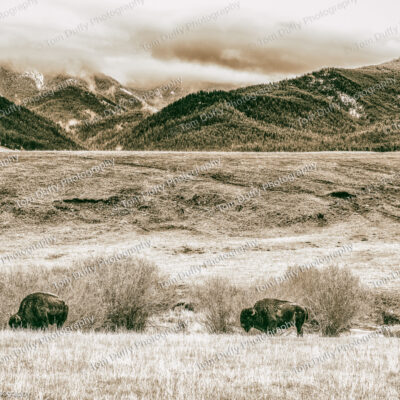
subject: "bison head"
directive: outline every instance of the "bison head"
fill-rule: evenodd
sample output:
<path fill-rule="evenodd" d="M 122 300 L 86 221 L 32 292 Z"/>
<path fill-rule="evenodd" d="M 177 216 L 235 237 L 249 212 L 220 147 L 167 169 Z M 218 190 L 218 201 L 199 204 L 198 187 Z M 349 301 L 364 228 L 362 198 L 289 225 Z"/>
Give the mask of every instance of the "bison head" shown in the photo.
<path fill-rule="evenodd" d="M 12 328 L 18 328 L 22 326 L 22 321 L 21 317 L 17 314 L 15 314 L 11 316 L 9 320 L 9 326 Z"/>
<path fill-rule="evenodd" d="M 247 332 L 254 326 L 254 319 L 256 315 L 256 310 L 253 308 L 246 308 L 248 309 L 243 309 L 240 315 L 240 322 L 243 329 Z"/>

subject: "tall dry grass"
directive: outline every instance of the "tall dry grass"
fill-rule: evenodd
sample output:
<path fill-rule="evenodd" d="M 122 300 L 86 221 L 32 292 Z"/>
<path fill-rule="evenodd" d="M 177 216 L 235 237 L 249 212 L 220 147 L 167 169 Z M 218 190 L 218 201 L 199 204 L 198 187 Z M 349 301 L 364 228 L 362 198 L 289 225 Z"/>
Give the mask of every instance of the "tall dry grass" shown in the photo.
<path fill-rule="evenodd" d="M 250 344 L 248 335 L 172 334 L 149 345 L 139 346 L 135 352 L 121 356 L 97 369 L 92 368 L 92 363 L 152 337 L 146 334 L 133 333 L 75 333 L 64 336 L 30 353 L 24 353 L 17 359 L 8 362 L 6 369 L 2 364 L 0 371 L 0 391 L 28 392 L 31 399 L 72 400 L 114 399 L 129 400 L 139 399 L 192 400 L 198 399 L 209 400 L 219 399 L 242 400 L 295 400 L 299 399 L 338 400 L 394 400 L 399 398 L 400 349 L 398 338 L 375 338 L 357 346 L 349 353 L 344 352 L 304 372 L 296 374 L 291 372 L 294 367 L 310 361 L 314 357 L 332 351 L 339 345 L 349 344 L 354 339 L 350 337 L 330 338 L 307 336 L 303 338 L 289 337 L 274 337 L 254 345 Z M 1 331 L 0 336 L 0 347 L 5 355 L 25 344 L 28 340 L 37 338 L 41 333 Z M 237 352 L 233 351 L 206 368 L 199 369 L 196 365 L 237 347 Z"/>

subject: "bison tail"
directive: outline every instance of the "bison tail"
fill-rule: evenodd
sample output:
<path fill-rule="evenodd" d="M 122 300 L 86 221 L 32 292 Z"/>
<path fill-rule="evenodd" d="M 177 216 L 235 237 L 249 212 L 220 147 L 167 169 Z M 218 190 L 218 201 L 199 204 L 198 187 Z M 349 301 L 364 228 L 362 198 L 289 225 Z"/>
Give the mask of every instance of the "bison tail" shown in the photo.
<path fill-rule="evenodd" d="M 305 321 L 306 323 L 309 319 L 309 312 L 307 307 L 304 307 L 305 317 Z"/>
<path fill-rule="evenodd" d="M 66 320 L 68 316 L 69 308 L 67 304 L 65 304 L 64 309 L 65 320 Z"/>

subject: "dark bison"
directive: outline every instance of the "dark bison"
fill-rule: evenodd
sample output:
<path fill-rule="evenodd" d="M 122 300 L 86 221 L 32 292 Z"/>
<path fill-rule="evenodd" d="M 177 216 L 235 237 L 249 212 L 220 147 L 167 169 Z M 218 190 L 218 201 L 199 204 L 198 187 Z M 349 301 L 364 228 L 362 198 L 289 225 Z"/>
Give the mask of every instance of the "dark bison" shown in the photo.
<path fill-rule="evenodd" d="M 303 325 L 308 319 L 308 312 L 306 308 L 291 302 L 282 300 L 266 298 L 255 303 L 254 307 L 252 308 L 243 309 L 240 316 L 240 324 L 247 333 L 252 327 L 264 332 L 272 332 L 286 323 L 293 322 L 296 327 L 298 336 L 303 336 Z"/>
<path fill-rule="evenodd" d="M 43 329 L 48 327 L 48 325 L 57 324 L 57 327 L 62 327 L 68 316 L 68 305 L 55 294 L 38 292 L 29 295 L 22 300 L 18 312 L 10 317 L 9 322 L 9 327 L 14 328 L 22 327 L 24 328 Z"/>

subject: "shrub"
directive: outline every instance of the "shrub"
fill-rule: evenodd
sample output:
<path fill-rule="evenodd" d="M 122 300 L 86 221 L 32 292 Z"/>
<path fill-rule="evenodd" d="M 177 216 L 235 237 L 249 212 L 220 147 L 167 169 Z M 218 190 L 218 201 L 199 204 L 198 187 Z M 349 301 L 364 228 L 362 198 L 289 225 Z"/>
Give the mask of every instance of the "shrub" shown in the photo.
<path fill-rule="evenodd" d="M 219 278 L 210 278 L 203 284 L 194 288 L 194 295 L 199 302 L 200 308 L 204 314 L 204 324 L 210 333 L 227 333 L 232 332 L 234 326 L 239 326 L 239 317 L 241 308 L 244 302 L 244 293 L 236 287 L 230 284 L 228 279 Z"/>
<path fill-rule="evenodd" d="M 292 278 L 285 281 L 281 284 L 273 287 L 266 292 L 268 296 L 272 296 L 299 302 L 309 308 L 310 316 L 310 320 L 316 321 L 321 331 L 324 336 L 335 336 L 349 328 L 351 323 L 363 306 L 365 293 L 361 286 L 358 278 L 353 275 L 349 270 L 334 266 L 330 266 L 322 269 L 312 268 L 302 271 L 298 268 L 289 268 L 288 273 L 291 273 Z"/>
<path fill-rule="evenodd" d="M 362 292 L 358 278 L 352 275 L 349 270 L 336 267 L 329 267 L 316 273 L 316 280 L 312 288 L 310 295 L 306 296 L 307 302 L 313 310 L 320 325 L 323 335 L 328 336 L 336 336 L 341 332 L 349 328 L 352 320 L 356 315 L 361 303 Z"/>
<path fill-rule="evenodd" d="M 107 267 L 97 276 L 97 280 L 101 289 L 99 301 L 103 304 L 105 309 L 104 322 L 104 326 L 112 330 L 122 327 L 139 331 L 144 329 L 148 318 L 159 310 L 159 296 L 163 294 L 156 291 L 159 280 L 157 268 L 153 265 L 142 260 L 138 260 L 133 267 L 131 262 L 127 261 L 123 261 L 118 264 L 118 269 L 115 271 L 115 265 L 111 265 Z"/>
<path fill-rule="evenodd" d="M 374 312 L 373 316 L 376 321 L 376 323 L 380 324 L 391 325 L 400 323 L 400 294 L 394 290 L 388 291 L 376 290 L 372 290 L 371 293 L 371 300 Z"/>
<path fill-rule="evenodd" d="M 78 263 L 71 268 L 39 269 L 32 271 L 19 271 L 1 272 L 0 277 L 0 327 L 6 328 L 9 316 L 17 311 L 21 300 L 30 293 L 41 291 L 57 293 L 69 306 L 69 314 L 65 326 L 71 325 L 85 317 L 94 317 L 94 326 L 86 326 L 82 329 L 100 329 L 109 330 L 126 329 L 139 331 L 144 329 L 149 317 L 170 307 L 175 299 L 175 290 L 172 286 L 169 290 L 159 290 L 161 279 L 157 267 L 142 259 L 131 258 L 117 261 L 113 264 L 98 266 L 99 259 L 92 258 Z M 58 283 L 67 277 L 71 278 L 70 283 L 56 289 L 53 283 Z M 80 271 L 92 271 L 89 273 L 78 275 Z M 75 272 L 76 279 L 71 276 Z"/>

